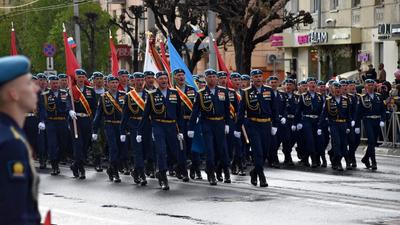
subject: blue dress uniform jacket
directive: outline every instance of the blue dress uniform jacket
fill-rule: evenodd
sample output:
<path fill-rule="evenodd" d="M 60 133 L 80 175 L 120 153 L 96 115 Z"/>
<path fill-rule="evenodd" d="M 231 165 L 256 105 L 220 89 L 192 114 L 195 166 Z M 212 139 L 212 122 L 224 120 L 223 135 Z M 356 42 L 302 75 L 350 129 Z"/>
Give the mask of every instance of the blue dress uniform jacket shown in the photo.
<path fill-rule="evenodd" d="M 51 90 L 46 91 L 41 94 L 43 99 L 42 102 L 44 103 L 40 105 L 42 106 L 39 111 L 40 115 L 40 121 L 45 121 L 51 118 L 57 118 L 61 119 L 62 118 L 66 119 L 67 113 L 67 101 L 70 101 L 70 97 L 68 100 L 68 93 L 66 90 L 60 89 L 58 92 L 58 96 Z"/>
<path fill-rule="evenodd" d="M 297 135 L 296 137 L 297 132 L 296 131 L 292 131 L 291 126 L 296 125 L 295 122 L 295 116 L 300 95 L 298 95 L 294 93 L 290 94 L 288 93 L 284 93 L 285 102 L 284 104 L 286 117 L 286 124 L 284 125 L 285 129 L 283 133 L 281 133 L 283 137 L 282 150 L 285 156 L 285 162 L 290 162 L 292 161 L 291 156 L 291 152 L 294 145 L 296 141 Z M 279 128 L 278 131 L 279 133 Z"/>
<path fill-rule="evenodd" d="M 97 107 L 96 94 L 93 88 L 89 86 L 84 86 L 82 91 L 81 91 L 84 96 L 89 104 L 92 114 L 91 116 L 93 117 L 96 111 Z M 74 100 L 75 111 L 77 114 L 80 113 L 87 114 L 85 108 L 80 100 Z M 67 101 L 67 111 L 72 110 L 72 108 L 71 101 Z M 79 114 L 78 116 L 78 122 L 79 120 Z"/>
<path fill-rule="evenodd" d="M 38 177 L 32 170 L 33 166 L 29 156 L 31 150 L 27 141 L 26 141 L 24 132 L 20 129 L 13 119 L 6 114 L 0 113 L 0 130 L 1 132 L 0 139 L 0 212 L 1 224 L 24 225 L 36 225 L 40 224 L 40 215 L 38 209 L 37 199 Z"/>

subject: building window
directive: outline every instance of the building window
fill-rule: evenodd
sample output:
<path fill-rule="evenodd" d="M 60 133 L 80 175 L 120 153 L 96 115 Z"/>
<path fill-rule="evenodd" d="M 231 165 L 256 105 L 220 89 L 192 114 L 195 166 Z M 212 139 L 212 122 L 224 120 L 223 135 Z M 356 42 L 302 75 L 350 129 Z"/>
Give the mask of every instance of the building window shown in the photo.
<path fill-rule="evenodd" d="M 311 8 L 310 6 L 310 11 L 311 13 L 315 13 L 318 9 L 318 7 L 319 1 L 317 0 L 309 0 L 311 1 L 310 4 Z"/>
<path fill-rule="evenodd" d="M 291 3 L 291 12 L 296 13 L 299 11 L 299 0 L 292 0 Z"/>
<path fill-rule="evenodd" d="M 354 9 L 356 10 L 352 10 L 352 25 L 359 25 L 360 21 L 360 9 Z"/>
<path fill-rule="evenodd" d="M 375 5 L 380 5 L 384 4 L 384 0 L 375 0 Z"/>
<path fill-rule="evenodd" d="M 356 7 L 360 6 L 360 0 L 352 0 L 352 7 Z"/>
<path fill-rule="evenodd" d="M 333 10 L 338 8 L 338 4 L 339 4 L 338 0 L 331 0 L 330 3 L 330 9 Z"/>
<path fill-rule="evenodd" d="M 384 19 L 384 8 L 378 7 L 380 8 L 376 7 L 375 10 L 375 24 L 382 23 Z"/>

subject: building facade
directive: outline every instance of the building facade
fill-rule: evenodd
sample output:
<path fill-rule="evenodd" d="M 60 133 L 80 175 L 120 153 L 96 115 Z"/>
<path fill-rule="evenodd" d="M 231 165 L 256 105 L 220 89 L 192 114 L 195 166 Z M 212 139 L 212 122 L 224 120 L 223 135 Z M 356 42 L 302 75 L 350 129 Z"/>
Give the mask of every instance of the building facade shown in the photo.
<path fill-rule="evenodd" d="M 335 72 L 339 75 L 360 69 L 365 71 L 370 63 L 378 70 L 379 63 L 384 63 L 388 81 L 394 80 L 394 73 L 398 66 L 400 35 L 400 0 L 291 0 L 287 6 L 287 10 L 297 13 L 302 10 L 311 12 L 315 22 L 310 25 L 287 30 L 281 34 L 277 34 L 272 40 L 277 42 L 276 46 L 281 47 L 285 52 L 285 58 L 293 60 L 285 63 L 285 71 L 295 69 L 300 80 L 312 75 L 327 81 Z"/>

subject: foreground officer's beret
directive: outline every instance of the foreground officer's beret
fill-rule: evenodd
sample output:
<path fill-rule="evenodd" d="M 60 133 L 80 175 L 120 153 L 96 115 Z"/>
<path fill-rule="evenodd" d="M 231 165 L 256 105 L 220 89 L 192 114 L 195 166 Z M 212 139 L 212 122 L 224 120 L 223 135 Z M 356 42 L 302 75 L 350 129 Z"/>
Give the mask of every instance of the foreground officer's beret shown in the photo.
<path fill-rule="evenodd" d="M 9 56 L 0 58 L 0 85 L 2 85 L 17 78 L 30 72 L 31 66 L 29 59 L 27 57 L 18 55 L 20 56 Z"/>
<path fill-rule="evenodd" d="M 129 73 L 127 70 L 121 69 L 118 71 L 118 76 L 123 75 L 128 75 Z"/>
<path fill-rule="evenodd" d="M 52 75 L 48 77 L 49 82 L 50 81 L 54 81 L 59 80 L 58 76 Z"/>
<path fill-rule="evenodd" d="M 67 75 L 65 74 L 58 74 L 58 78 L 61 79 L 66 79 L 67 77 Z"/>
<path fill-rule="evenodd" d="M 307 79 L 307 83 L 310 82 L 314 81 L 315 82 L 316 82 L 316 78 L 312 77 L 308 77 Z"/>
<path fill-rule="evenodd" d="M 241 75 L 239 73 L 235 72 L 233 72 L 232 74 L 231 72 L 230 78 L 232 79 L 237 78 L 241 78 Z"/>
<path fill-rule="evenodd" d="M 134 78 L 144 78 L 145 74 L 144 76 L 144 73 L 138 72 L 136 72 L 133 74 Z"/>
<path fill-rule="evenodd" d="M 95 71 L 97 72 L 93 72 L 92 77 L 95 78 L 103 78 L 104 76 L 101 72 Z"/>
<path fill-rule="evenodd" d="M 174 70 L 173 69 L 173 74 L 182 73 L 184 73 L 185 75 L 185 71 L 183 69 L 179 68 Z"/>
<path fill-rule="evenodd" d="M 216 75 L 217 75 L 217 72 L 213 69 L 208 69 L 204 71 L 205 76 Z"/>
<path fill-rule="evenodd" d="M 86 76 L 87 74 L 85 70 L 81 69 L 76 69 L 75 72 L 76 75 L 82 75 Z"/>
<path fill-rule="evenodd" d="M 114 81 L 118 81 L 120 80 L 116 77 L 111 75 L 112 76 L 109 75 L 107 79 L 108 82 Z"/>
<path fill-rule="evenodd" d="M 217 72 L 217 74 L 218 78 L 223 77 L 227 77 L 227 73 L 224 71 L 221 71 Z"/>
<path fill-rule="evenodd" d="M 250 80 L 250 76 L 246 74 L 244 74 L 241 76 L 241 80 L 245 80 L 249 81 Z"/>
<path fill-rule="evenodd" d="M 144 75 L 145 77 L 150 76 L 154 77 L 155 75 L 156 74 L 152 71 L 144 71 Z"/>
<path fill-rule="evenodd" d="M 258 75 L 262 75 L 263 73 L 263 71 L 259 69 L 254 69 L 250 71 L 250 76 Z"/>
<path fill-rule="evenodd" d="M 168 76 L 168 73 L 165 71 L 160 71 L 156 73 L 156 78 L 158 78 L 162 76 Z"/>

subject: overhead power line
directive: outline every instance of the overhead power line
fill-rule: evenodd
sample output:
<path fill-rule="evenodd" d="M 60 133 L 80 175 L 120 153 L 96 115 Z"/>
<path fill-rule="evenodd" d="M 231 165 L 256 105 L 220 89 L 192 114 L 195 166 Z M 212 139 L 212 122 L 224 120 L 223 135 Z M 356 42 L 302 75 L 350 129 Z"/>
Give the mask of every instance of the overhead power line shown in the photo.
<path fill-rule="evenodd" d="M 34 0 L 31 2 L 15 6 L 0 6 L 0 9 L 12 9 L 24 7 L 35 3 L 39 1 L 40 0 Z"/>

